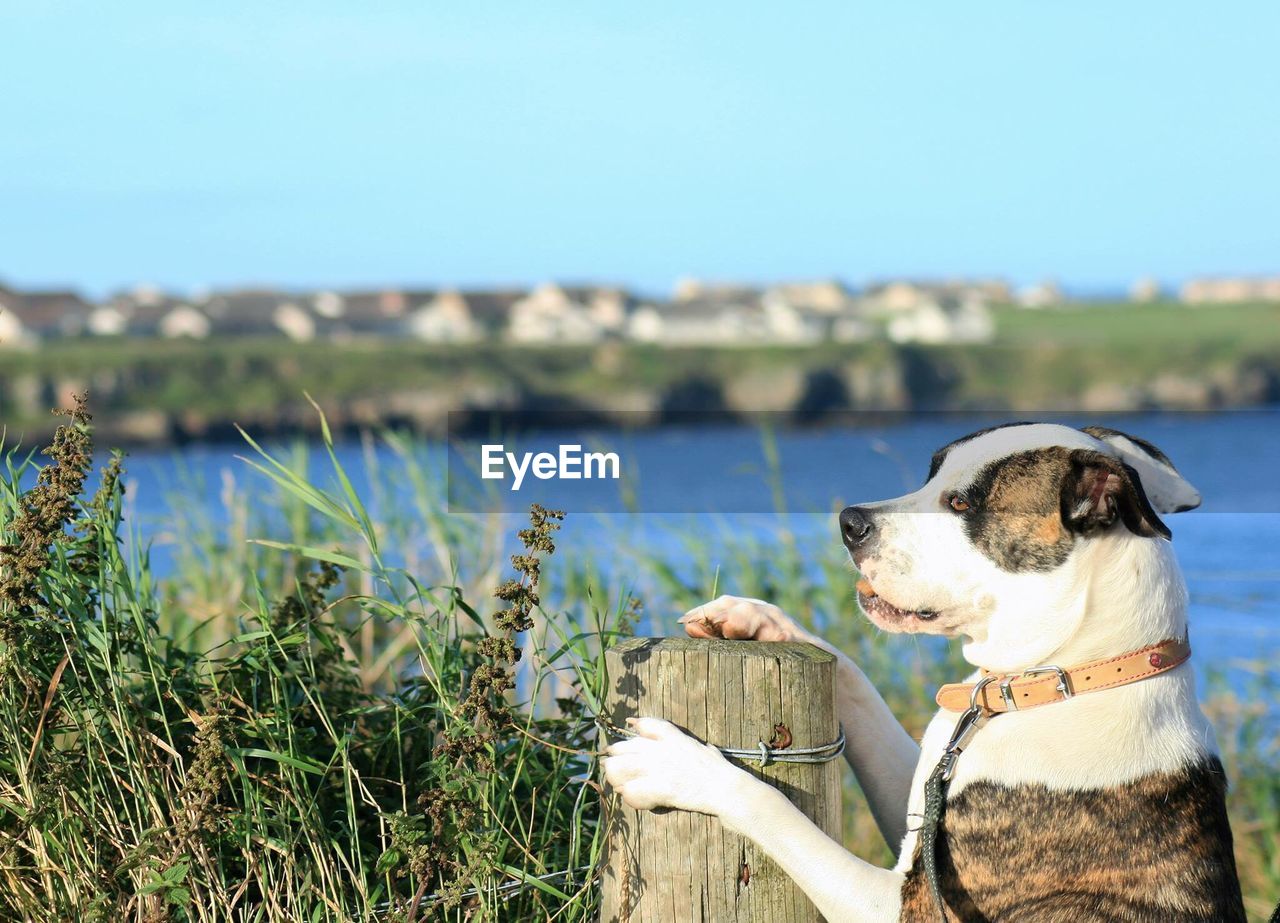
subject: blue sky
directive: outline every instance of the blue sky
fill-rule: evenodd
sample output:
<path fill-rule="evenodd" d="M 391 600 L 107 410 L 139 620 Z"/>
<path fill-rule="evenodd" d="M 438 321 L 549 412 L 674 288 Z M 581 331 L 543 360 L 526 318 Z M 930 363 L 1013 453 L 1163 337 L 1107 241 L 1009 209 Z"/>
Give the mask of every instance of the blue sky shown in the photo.
<path fill-rule="evenodd" d="M 1280 6 L 1273 3 L 615 3 L 369 2 L 74 3 L 3 4 L 4 51 L 0 61 L 0 278 L 24 285 L 73 284 L 95 293 L 142 280 L 177 287 L 255 283 L 314 285 L 528 283 L 548 278 L 616 280 L 663 291 L 681 274 L 753 280 L 837 274 L 854 282 L 891 275 L 994 274 L 1024 282 L 1051 276 L 1079 289 L 1119 288 L 1143 273 L 1173 281 L 1203 272 L 1280 272 L 1280 69 L 1274 65 Z"/>

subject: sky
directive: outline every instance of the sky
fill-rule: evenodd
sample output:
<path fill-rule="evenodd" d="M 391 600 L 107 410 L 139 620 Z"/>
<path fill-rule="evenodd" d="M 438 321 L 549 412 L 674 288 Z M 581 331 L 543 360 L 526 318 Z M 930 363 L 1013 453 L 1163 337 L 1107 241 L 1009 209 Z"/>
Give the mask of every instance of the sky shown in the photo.
<path fill-rule="evenodd" d="M 1052 277 L 1079 291 L 1118 289 L 1147 274 L 1172 283 L 1201 274 L 1280 272 L 1280 4 L 1173 2 L 804 3 L 376 2 L 16 2 L 0 0 L 0 280 L 23 286 L 75 286 L 93 295 L 145 281 L 178 290 L 244 284 L 307 287 L 527 284 L 549 279 L 612 281 L 658 293 L 682 276 L 745 280 L 839 276 L 855 284 L 891 276 L 1001 276 L 1021 284 Z"/>

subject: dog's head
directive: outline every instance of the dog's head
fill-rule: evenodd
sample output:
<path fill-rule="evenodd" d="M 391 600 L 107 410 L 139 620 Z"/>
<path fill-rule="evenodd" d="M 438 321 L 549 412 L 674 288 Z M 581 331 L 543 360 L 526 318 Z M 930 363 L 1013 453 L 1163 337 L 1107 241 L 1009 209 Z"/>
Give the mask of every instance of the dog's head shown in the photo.
<path fill-rule="evenodd" d="M 863 577 L 858 584 L 858 600 L 867 617 L 885 630 L 967 636 L 966 655 L 983 663 L 1010 658 L 1032 660 L 1058 649 L 1079 628 L 1090 583 L 1088 571 L 1103 545 L 1117 551 L 1119 543 L 1163 543 L 1172 536 L 1159 514 L 1195 508 L 1201 497 L 1159 449 L 1147 442 L 1104 427 L 1088 427 L 1083 430 L 1052 424 L 1017 424 L 980 431 L 943 447 L 934 455 L 925 485 L 900 498 L 845 509 L 840 515 L 841 536 Z"/>

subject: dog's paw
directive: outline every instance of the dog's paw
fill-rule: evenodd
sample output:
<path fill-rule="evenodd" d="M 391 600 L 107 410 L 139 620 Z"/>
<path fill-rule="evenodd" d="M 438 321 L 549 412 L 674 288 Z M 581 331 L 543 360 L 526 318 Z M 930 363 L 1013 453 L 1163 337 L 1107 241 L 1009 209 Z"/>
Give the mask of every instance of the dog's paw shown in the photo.
<path fill-rule="evenodd" d="M 644 810 L 667 807 L 720 816 L 733 789 L 735 776 L 751 777 L 730 764 L 719 751 L 688 736 L 670 722 L 654 718 L 634 718 L 626 722 L 638 736 L 609 745 L 603 764 L 606 779 L 630 807 Z"/>
<path fill-rule="evenodd" d="M 710 602 L 691 610 L 679 619 L 688 635 L 695 638 L 718 638 L 774 642 L 811 640 L 810 636 L 776 606 L 761 600 L 724 595 Z"/>

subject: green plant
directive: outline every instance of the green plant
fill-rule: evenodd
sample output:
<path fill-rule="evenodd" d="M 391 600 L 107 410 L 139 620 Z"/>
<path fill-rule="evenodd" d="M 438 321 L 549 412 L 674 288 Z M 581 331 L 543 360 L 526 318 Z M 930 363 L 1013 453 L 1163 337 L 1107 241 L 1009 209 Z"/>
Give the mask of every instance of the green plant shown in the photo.
<path fill-rule="evenodd" d="M 539 608 L 538 586 L 558 514 L 537 508 L 513 563 L 520 577 L 499 587 L 506 609 L 482 617 L 454 583 L 427 584 L 386 559 L 379 529 L 331 453 L 338 492 L 321 491 L 265 451 L 254 464 L 320 521 L 295 520 L 296 538 L 343 539 L 324 547 L 264 539 L 257 548 L 272 558 L 245 558 L 239 611 L 198 625 L 159 610 L 165 598 L 144 551 L 129 556 L 122 526 L 121 459 L 114 455 L 93 498 L 83 498 L 92 452 L 88 415 L 80 404 L 60 429 L 34 487 L 24 490 L 35 461 L 8 452 L 0 490 L 0 739 L 0 918 L 11 919 L 235 920 L 589 918 L 594 897 L 588 878 L 598 850 L 598 790 L 592 781 L 590 702 L 596 698 L 598 645 L 611 615 L 593 610 L 591 628 L 576 627 L 574 614 L 548 621 Z M 373 650 L 388 642 L 404 652 L 375 676 L 352 654 L 371 623 Z M 551 680 L 561 684 L 563 704 L 554 710 L 527 707 Z M 283 571 L 291 585 L 273 602 L 262 581 Z M 222 634 L 207 651 L 189 642 Z"/>

